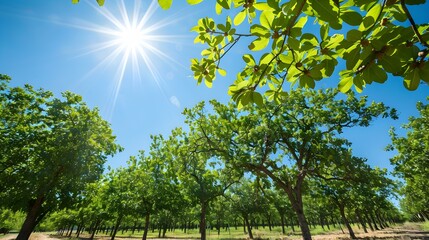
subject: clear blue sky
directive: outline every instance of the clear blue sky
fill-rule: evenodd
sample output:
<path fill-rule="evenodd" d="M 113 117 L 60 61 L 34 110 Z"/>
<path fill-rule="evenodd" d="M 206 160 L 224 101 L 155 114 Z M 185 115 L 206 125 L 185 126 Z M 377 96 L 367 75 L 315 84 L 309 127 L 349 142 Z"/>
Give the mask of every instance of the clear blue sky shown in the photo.
<path fill-rule="evenodd" d="M 14 0 L 0 2 L 0 73 L 9 75 L 13 78 L 12 85 L 22 85 L 26 83 L 52 91 L 57 95 L 66 90 L 81 94 L 90 107 L 98 107 L 103 117 L 110 122 L 119 143 L 126 149 L 107 162 L 113 167 L 124 165 L 131 155 L 136 155 L 139 149 L 148 149 L 151 134 L 161 134 L 168 135 L 173 128 L 183 125 L 183 118 L 181 113 L 185 107 L 191 107 L 203 100 L 217 99 L 223 102 L 228 102 L 227 88 L 234 78 L 234 71 L 238 71 L 242 65 L 240 54 L 247 51 L 247 44 L 239 45 L 223 63 L 228 66 L 229 74 L 225 77 L 218 77 L 212 89 L 197 85 L 189 68 L 191 58 L 198 58 L 202 47 L 193 44 L 194 33 L 190 32 L 191 27 L 195 25 L 198 18 L 205 16 L 215 16 L 213 5 L 215 1 L 207 0 L 202 5 L 188 6 L 183 0 L 175 0 L 172 9 L 165 11 L 158 8 L 155 3 L 151 8 L 149 0 L 142 1 L 139 6 L 134 5 L 135 1 L 128 1 L 124 4 L 130 18 L 136 10 L 141 18 L 149 10 L 148 18 L 142 29 L 149 29 L 146 38 L 147 45 L 142 49 L 146 60 L 138 56 L 139 65 L 134 67 L 131 55 L 122 75 L 121 69 L 124 51 L 118 51 L 117 57 L 107 57 L 115 53 L 118 45 L 99 49 L 110 41 L 118 39 L 100 31 L 116 29 L 114 23 L 107 18 L 112 16 L 122 22 L 121 11 L 121 0 L 107 0 L 105 6 L 101 8 L 95 5 L 95 0 L 85 1 L 73 6 L 71 0 L 57 1 L 34 1 Z M 346 131 L 345 135 L 352 141 L 355 155 L 368 158 L 371 165 L 389 168 L 389 157 L 393 154 L 384 152 L 384 148 L 389 142 L 388 130 L 391 125 L 397 127 L 406 122 L 409 115 L 416 115 L 415 105 L 416 101 L 424 101 L 429 92 L 428 85 L 421 85 L 417 91 L 409 92 L 402 85 L 402 79 L 390 78 L 386 83 L 369 85 L 363 94 L 369 95 L 371 100 L 382 101 L 388 105 L 398 109 L 401 117 L 397 121 L 378 119 L 368 128 L 360 128 Z M 422 11 L 428 4 L 414 12 L 418 23 L 429 23 L 429 16 Z M 322 87 L 336 85 L 338 80 L 334 77 L 318 84 Z"/>

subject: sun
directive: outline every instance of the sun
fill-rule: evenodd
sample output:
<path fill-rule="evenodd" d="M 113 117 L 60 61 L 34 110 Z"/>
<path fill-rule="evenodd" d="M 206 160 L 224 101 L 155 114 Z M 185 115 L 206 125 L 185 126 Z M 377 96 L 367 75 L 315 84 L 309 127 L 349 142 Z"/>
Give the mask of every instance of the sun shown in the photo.
<path fill-rule="evenodd" d="M 139 47 L 143 44 L 144 38 L 144 33 L 141 29 L 136 26 L 132 26 L 125 28 L 118 32 L 118 44 L 122 47 L 128 50 L 133 52 L 138 51 Z"/>
<path fill-rule="evenodd" d="M 157 58 L 163 61 L 163 68 L 169 65 L 176 65 L 186 69 L 186 66 L 169 56 L 169 54 L 159 48 L 160 43 L 177 44 L 178 40 L 184 36 L 170 35 L 164 35 L 159 33 L 165 28 L 178 22 L 180 18 L 176 16 L 167 17 L 153 23 L 155 11 L 159 8 L 157 0 L 152 0 L 149 5 L 142 7 L 142 0 L 137 0 L 133 1 L 134 5 L 128 10 L 124 0 L 112 1 L 112 5 L 101 7 L 88 3 L 105 19 L 104 23 L 99 25 L 93 22 L 91 24 L 78 26 L 79 28 L 97 33 L 102 36 L 105 41 L 95 43 L 86 54 L 100 52 L 108 54 L 95 66 L 91 72 L 95 71 L 103 65 L 112 65 L 116 67 L 115 85 L 112 108 L 113 108 L 117 100 L 118 94 L 128 69 L 131 69 L 131 73 L 134 79 L 142 79 L 141 72 L 144 71 L 146 80 L 149 74 L 163 93 L 163 90 L 160 83 L 162 78 L 157 66 L 153 62 Z M 114 3 L 118 3 L 115 9 Z"/>

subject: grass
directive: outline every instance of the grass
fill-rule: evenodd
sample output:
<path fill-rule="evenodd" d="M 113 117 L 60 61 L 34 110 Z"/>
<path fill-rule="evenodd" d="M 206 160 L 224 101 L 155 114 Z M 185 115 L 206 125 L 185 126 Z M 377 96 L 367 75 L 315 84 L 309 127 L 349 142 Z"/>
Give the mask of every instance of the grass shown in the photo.
<path fill-rule="evenodd" d="M 421 224 L 422 230 L 427 231 L 429 231 L 429 221 L 425 221 L 422 225 Z"/>
<path fill-rule="evenodd" d="M 288 239 L 293 238 L 301 239 L 301 233 L 299 228 L 295 226 L 295 232 L 293 232 L 291 228 L 286 228 L 286 233 L 284 236 L 281 231 L 281 227 L 273 227 L 271 232 L 268 227 L 261 227 L 252 229 L 253 237 L 256 239 L 281 239 L 287 237 Z M 248 234 L 244 232 L 243 227 L 238 227 L 236 230 L 233 226 L 229 230 L 221 229 L 219 236 L 217 230 L 210 230 L 208 229 L 206 234 L 208 239 L 248 239 Z M 180 228 L 175 230 L 166 232 L 166 238 L 187 239 L 199 239 L 200 235 L 197 229 L 189 229 L 185 234 Z M 310 229 L 313 235 L 336 233 L 341 232 L 341 230 L 332 226 L 330 231 L 325 227 L 326 230 L 323 230 L 321 226 L 318 226 Z M 128 232 L 124 232 L 124 234 L 119 230 L 116 237 L 125 238 L 141 238 L 143 234 L 143 231 L 137 232 L 137 231 L 132 235 L 130 231 Z M 158 238 L 158 230 L 153 231 L 155 232 L 149 231 L 148 238 Z M 97 234 L 96 238 L 109 238 L 108 234 L 101 233 Z M 87 233 L 85 233 L 82 237 L 87 237 Z"/>

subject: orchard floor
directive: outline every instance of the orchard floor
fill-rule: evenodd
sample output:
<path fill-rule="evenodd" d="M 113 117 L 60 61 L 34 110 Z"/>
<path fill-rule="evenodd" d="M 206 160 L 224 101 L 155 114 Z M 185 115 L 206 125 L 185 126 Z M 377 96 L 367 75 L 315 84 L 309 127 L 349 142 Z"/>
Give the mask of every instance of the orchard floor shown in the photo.
<path fill-rule="evenodd" d="M 429 240 L 429 231 L 422 230 L 421 225 L 413 223 L 408 223 L 368 233 L 362 233 L 364 232 L 356 229 L 356 235 L 358 239 L 365 239 L 369 240 L 382 239 L 409 240 L 419 239 L 424 240 Z M 340 231 L 336 231 L 323 234 L 313 235 L 313 239 L 316 240 L 341 239 L 341 240 L 350 239 L 347 233 L 345 235 Z M 62 237 L 46 233 L 34 233 L 30 236 L 30 240 L 60 240 L 69 239 L 66 237 Z M 256 234 L 254 238 L 259 237 L 262 239 L 280 239 L 284 240 L 289 239 L 300 239 L 299 235 L 286 236 L 280 237 L 264 236 L 265 234 Z M 9 234 L 7 235 L 0 235 L 0 240 L 14 240 L 18 234 Z M 139 240 L 141 237 L 130 238 L 128 237 L 117 237 L 114 239 L 123 240 Z M 95 240 L 110 240 L 110 237 L 106 236 L 96 236 Z M 224 237 L 218 238 L 217 235 L 209 235 L 207 239 L 229 239 Z M 162 239 L 188 239 L 186 238 L 175 238 L 170 237 Z M 236 239 L 246 239 L 243 234 L 243 238 L 233 238 Z M 80 238 L 80 240 L 88 240 L 88 238 Z M 149 238 L 153 240 L 158 238 Z"/>

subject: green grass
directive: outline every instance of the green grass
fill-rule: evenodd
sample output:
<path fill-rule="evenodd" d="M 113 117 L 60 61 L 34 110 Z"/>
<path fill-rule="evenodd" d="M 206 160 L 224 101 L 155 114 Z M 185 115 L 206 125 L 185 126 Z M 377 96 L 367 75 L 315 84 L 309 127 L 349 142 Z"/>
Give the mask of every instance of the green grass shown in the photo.
<path fill-rule="evenodd" d="M 429 231 L 429 221 L 425 221 L 422 225 L 421 224 L 422 230 L 427 231 Z"/>
<path fill-rule="evenodd" d="M 301 233 L 299 228 L 295 226 L 295 232 L 293 232 L 291 228 L 286 228 L 286 233 L 284 236 L 281 232 L 281 227 L 273 227 L 271 232 L 268 227 L 261 227 L 252 229 L 253 237 L 263 239 L 280 239 L 285 237 L 289 238 L 294 238 L 301 239 Z M 248 239 L 248 234 L 244 232 L 243 227 L 239 227 L 236 229 L 232 226 L 229 231 L 221 228 L 220 234 L 215 230 L 207 230 L 207 239 Z M 166 238 L 189 239 L 199 239 L 200 235 L 197 229 L 191 229 L 184 233 L 181 229 L 177 229 L 173 231 L 166 231 Z M 320 225 L 315 228 L 311 228 L 312 235 L 327 234 L 340 231 L 339 227 L 338 229 L 331 226 L 331 230 L 327 230 L 326 226 L 324 231 Z M 123 233 L 119 230 L 116 236 L 122 238 L 141 238 L 143 234 L 143 231 L 138 232 L 136 231 L 132 236 L 131 231 Z M 148 238 L 158 238 L 158 230 L 153 231 L 155 232 L 149 231 Z M 97 234 L 96 238 L 101 238 L 108 237 L 108 233 L 107 235 L 101 233 Z M 85 237 L 87 235 L 86 233 L 81 237 Z"/>

